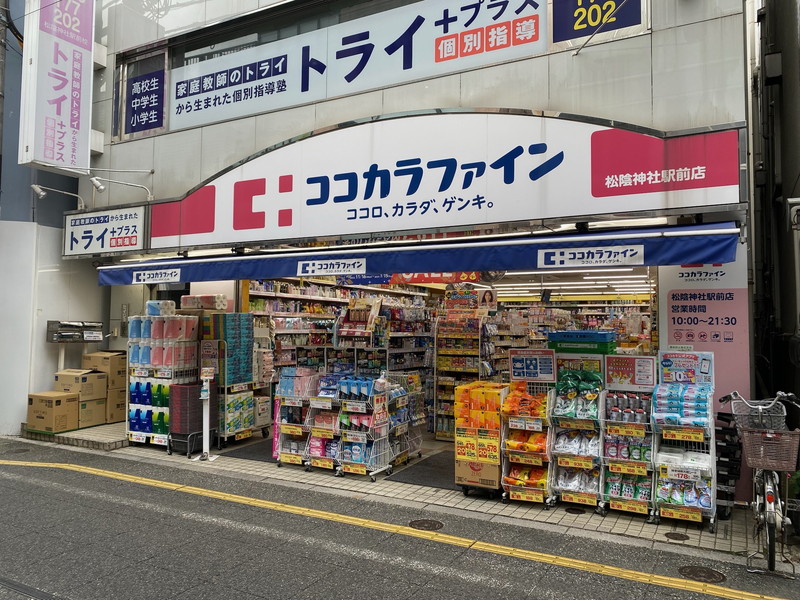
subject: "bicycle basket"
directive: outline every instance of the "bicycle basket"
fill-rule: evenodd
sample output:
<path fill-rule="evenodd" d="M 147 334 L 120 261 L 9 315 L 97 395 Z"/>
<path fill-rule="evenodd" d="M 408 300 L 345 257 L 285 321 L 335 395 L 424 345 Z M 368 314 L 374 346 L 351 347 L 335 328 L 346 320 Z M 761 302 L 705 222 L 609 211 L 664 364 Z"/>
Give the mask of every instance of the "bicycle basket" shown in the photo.
<path fill-rule="evenodd" d="M 745 459 L 749 467 L 756 469 L 762 469 L 791 472 L 796 469 L 798 458 L 798 449 L 800 445 L 800 431 L 767 431 L 760 429 L 741 429 L 741 436 Z"/>
<path fill-rule="evenodd" d="M 786 413 L 786 408 L 782 403 L 776 402 L 773 406 L 759 410 L 759 406 L 765 407 L 773 400 L 761 400 L 749 401 L 755 408 L 749 406 L 744 400 L 732 399 L 731 404 L 732 410 L 737 426 L 741 428 L 767 429 L 774 430 L 786 430 L 786 425 L 785 421 Z"/>

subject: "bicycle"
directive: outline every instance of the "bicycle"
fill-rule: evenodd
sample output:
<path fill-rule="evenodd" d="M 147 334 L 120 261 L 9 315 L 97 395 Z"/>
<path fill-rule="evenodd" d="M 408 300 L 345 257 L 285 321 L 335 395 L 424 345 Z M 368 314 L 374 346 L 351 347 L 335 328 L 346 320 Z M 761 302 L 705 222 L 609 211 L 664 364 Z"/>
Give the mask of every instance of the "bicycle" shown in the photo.
<path fill-rule="evenodd" d="M 742 444 L 745 460 L 753 472 L 753 499 L 750 504 L 754 518 L 754 537 L 761 543 L 762 532 L 764 537 L 761 552 L 756 551 L 747 556 L 747 571 L 752 572 L 765 572 L 752 566 L 754 557 L 762 552 L 767 562 L 767 571 L 775 571 L 777 535 L 781 535 L 781 558 L 793 567 L 791 578 L 795 579 L 795 566 L 785 552 L 785 546 L 788 533 L 791 529 L 791 520 L 788 515 L 788 478 L 796 468 L 800 443 L 800 431 L 790 431 L 786 426 L 786 404 L 798 405 L 795 395 L 778 392 L 775 398 L 764 400 L 747 400 L 735 391 L 721 398 L 722 403 L 730 402 L 733 415 Z M 781 479 L 785 480 L 781 486 Z"/>

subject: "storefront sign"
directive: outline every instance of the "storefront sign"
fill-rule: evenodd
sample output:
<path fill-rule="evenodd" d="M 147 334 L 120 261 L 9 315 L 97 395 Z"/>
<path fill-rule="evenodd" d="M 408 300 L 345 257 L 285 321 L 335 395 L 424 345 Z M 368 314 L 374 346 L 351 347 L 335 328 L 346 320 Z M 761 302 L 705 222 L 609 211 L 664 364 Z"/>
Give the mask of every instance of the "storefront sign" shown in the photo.
<path fill-rule="evenodd" d="M 450 0 L 427 0 L 311 32 L 202 61 L 172 70 L 169 78 L 172 83 L 169 98 L 169 125 L 172 130 L 201 125 L 362 92 L 410 81 L 434 77 L 544 53 L 547 49 L 547 1 L 454 3 Z"/>
<path fill-rule="evenodd" d="M 523 349 L 509 348 L 510 374 L 510 380 L 527 380 L 545 383 L 556 383 L 555 358 L 555 351 L 547 349 Z"/>
<path fill-rule="evenodd" d="M 56 1 L 26 0 L 23 60 L 23 73 L 20 128 L 19 164 L 38 163 L 70 169 L 88 169 L 90 150 L 95 5 L 93 0 L 60 0 Z"/>
<path fill-rule="evenodd" d="M 125 112 L 125 134 L 142 132 L 164 127 L 165 95 L 164 85 L 165 81 L 165 73 L 163 69 L 151 73 L 130 77 L 126 81 Z"/>
<path fill-rule="evenodd" d="M 695 353 L 708 352 L 713 353 L 713 380 L 725 386 L 716 396 L 721 396 L 731 390 L 749 390 L 751 386 L 749 358 L 751 338 L 748 313 L 749 299 L 747 271 L 747 253 L 744 245 L 739 244 L 735 262 L 720 264 L 691 264 L 680 266 L 659 267 L 659 327 L 663 346 L 678 347 L 682 346 Z"/>
<path fill-rule="evenodd" d="M 451 283 L 476 283 L 480 281 L 480 273 L 472 271 L 468 272 L 432 273 L 398 273 L 391 275 L 390 284 L 398 284 L 417 285 L 429 283 L 440 283 L 444 284 Z"/>
<path fill-rule="evenodd" d="M 642 25 L 642 0 L 553 0 L 553 42 L 559 42 L 581 38 L 600 32 L 611 32 L 627 27 Z"/>
<path fill-rule="evenodd" d="M 298 261 L 297 266 L 297 276 L 306 277 L 332 276 L 358 274 L 366 274 L 366 269 L 367 261 L 366 257 L 352 259 L 332 260 Z"/>
<path fill-rule="evenodd" d="M 597 143 L 597 134 L 620 131 L 565 119 L 516 114 L 446 112 L 383 119 L 327 131 L 261 154 L 211 179 L 182 200 L 153 204 L 151 212 L 151 245 L 153 249 L 270 241 L 485 225 L 493 223 L 594 214 L 599 205 L 584 199 L 595 197 L 607 213 L 737 204 L 739 200 L 738 131 L 724 131 L 667 140 L 633 132 L 613 143 L 654 145 L 645 162 L 631 154 L 631 163 L 598 159 L 595 154 L 618 156 L 616 146 Z M 585 265 L 647 264 L 643 243 L 622 236 L 578 248 L 549 244 L 537 253 L 539 268 Z M 695 162 L 702 161 L 704 176 L 686 179 L 670 173 L 684 168 L 678 155 L 668 150 L 680 139 Z M 610 181 L 624 169 L 636 172 L 635 182 L 652 172 L 669 182 L 643 186 L 616 185 L 600 186 L 597 182 Z"/>
<path fill-rule="evenodd" d="M 145 206 L 131 208 L 65 215 L 64 256 L 85 256 L 136 251 L 144 248 Z"/>

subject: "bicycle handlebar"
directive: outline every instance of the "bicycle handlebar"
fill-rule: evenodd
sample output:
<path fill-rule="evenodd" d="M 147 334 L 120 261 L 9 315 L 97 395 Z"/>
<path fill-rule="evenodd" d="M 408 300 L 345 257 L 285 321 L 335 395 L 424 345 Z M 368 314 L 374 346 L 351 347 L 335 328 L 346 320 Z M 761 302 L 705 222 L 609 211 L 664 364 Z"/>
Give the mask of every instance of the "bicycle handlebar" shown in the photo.
<path fill-rule="evenodd" d="M 733 400 L 740 400 L 746 404 L 749 408 L 762 410 L 772 408 L 777 402 L 788 403 L 800 408 L 800 402 L 794 393 L 785 393 L 779 390 L 773 399 L 766 405 L 767 400 L 754 401 L 758 403 L 752 403 L 741 396 L 737 390 L 720 398 L 722 404 L 728 403 Z"/>

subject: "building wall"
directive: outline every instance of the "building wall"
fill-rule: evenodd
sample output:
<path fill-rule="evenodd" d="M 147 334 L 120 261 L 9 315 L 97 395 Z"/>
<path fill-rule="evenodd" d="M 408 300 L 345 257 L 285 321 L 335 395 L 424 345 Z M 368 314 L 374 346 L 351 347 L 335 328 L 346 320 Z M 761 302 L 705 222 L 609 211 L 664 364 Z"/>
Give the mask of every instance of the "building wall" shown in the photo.
<path fill-rule="evenodd" d="M 115 52 L 144 45 L 268 5 L 272 2 L 209 2 L 173 2 L 168 15 L 153 19 L 135 15 L 132 3 L 105 3 L 99 13 L 97 39 L 109 48 L 109 66 L 96 77 L 93 127 L 105 132 L 104 152 L 94 165 L 103 168 L 155 169 L 156 173 L 132 175 L 128 180 L 151 187 L 157 200 L 178 197 L 227 166 L 264 148 L 310 131 L 353 119 L 412 110 L 448 107 L 503 107 L 570 113 L 622 122 L 669 132 L 746 122 L 746 86 L 743 2 L 739 0 L 711 0 L 700 2 L 661 0 L 652 3 L 652 31 L 648 34 L 585 47 L 575 56 L 574 49 L 476 70 L 234 120 L 132 141 L 111 143 L 112 88 Z M 141 189 L 113 185 L 94 198 L 98 206 L 143 201 Z"/>

